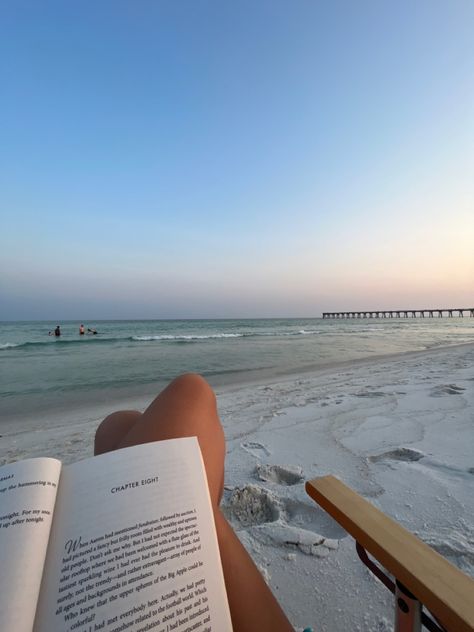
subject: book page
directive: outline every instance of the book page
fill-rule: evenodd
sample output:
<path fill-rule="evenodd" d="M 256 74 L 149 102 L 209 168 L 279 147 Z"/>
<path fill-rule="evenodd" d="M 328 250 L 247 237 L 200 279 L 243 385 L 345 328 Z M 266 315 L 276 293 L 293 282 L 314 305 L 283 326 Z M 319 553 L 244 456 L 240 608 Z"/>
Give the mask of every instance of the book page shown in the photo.
<path fill-rule="evenodd" d="M 35 458 L 0 467 L 0 631 L 31 632 L 33 625 L 53 515 L 61 468 L 61 463 L 55 459 Z"/>
<path fill-rule="evenodd" d="M 124 632 L 169 632 L 176 631 L 225 632 L 232 629 L 205 473 L 197 439 L 193 437 L 145 444 L 112 452 L 63 468 L 54 522 L 34 629 L 38 632 Z"/>

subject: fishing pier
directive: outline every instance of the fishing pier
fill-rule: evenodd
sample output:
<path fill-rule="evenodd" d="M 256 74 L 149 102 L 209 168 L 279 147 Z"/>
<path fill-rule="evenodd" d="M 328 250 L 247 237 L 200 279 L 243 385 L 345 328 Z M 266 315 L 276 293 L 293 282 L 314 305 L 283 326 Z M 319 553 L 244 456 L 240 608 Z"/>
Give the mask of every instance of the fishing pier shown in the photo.
<path fill-rule="evenodd" d="M 465 311 L 470 317 L 474 317 L 474 307 L 469 308 L 458 308 L 434 309 L 388 310 L 362 311 L 334 312 L 323 312 L 322 319 L 343 319 L 366 318 L 426 318 L 424 317 L 432 318 L 436 317 L 441 318 L 445 316 L 450 318 L 455 317 L 464 317 Z"/>

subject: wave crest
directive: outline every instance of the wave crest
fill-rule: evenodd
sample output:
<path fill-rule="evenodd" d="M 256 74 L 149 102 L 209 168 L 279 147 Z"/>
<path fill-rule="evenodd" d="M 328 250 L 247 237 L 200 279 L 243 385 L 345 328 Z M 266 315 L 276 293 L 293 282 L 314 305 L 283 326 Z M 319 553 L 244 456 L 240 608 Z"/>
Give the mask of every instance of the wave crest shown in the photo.
<path fill-rule="evenodd" d="M 220 334 L 198 335 L 172 335 L 168 334 L 158 335 L 152 335 L 132 336 L 130 340 L 139 341 L 152 341 L 167 340 L 171 341 L 176 340 L 188 341 L 197 340 L 231 338 L 237 338 L 253 334 L 231 333 L 218 333 Z"/>
<path fill-rule="evenodd" d="M 28 341 L 17 343 L 8 342 L 0 343 L 0 351 L 4 351 L 16 348 L 25 350 L 30 348 L 43 347 L 49 345 L 53 345 L 50 348 L 62 347 L 64 345 L 82 345 L 90 343 L 95 344 L 111 344 L 123 342 L 174 342 L 178 343 L 197 342 L 204 342 L 208 340 L 221 340 L 254 337 L 277 337 L 319 335 L 326 333 L 319 330 L 310 330 L 302 329 L 298 331 L 265 331 L 243 332 L 221 332 L 205 334 L 141 334 L 139 335 L 110 337 L 104 336 L 90 336 L 72 339 L 61 337 L 60 339 L 48 337 L 46 340 Z"/>

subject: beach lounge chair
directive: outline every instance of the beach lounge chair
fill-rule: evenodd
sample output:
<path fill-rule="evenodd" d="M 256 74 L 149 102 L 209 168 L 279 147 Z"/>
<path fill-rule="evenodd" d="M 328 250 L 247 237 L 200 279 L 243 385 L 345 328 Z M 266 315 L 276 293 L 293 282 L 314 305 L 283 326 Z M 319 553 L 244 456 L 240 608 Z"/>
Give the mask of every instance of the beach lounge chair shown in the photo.
<path fill-rule="evenodd" d="M 333 476 L 326 476 L 306 482 L 306 492 L 351 535 L 355 538 L 359 557 L 395 596 L 395 632 L 418 632 L 424 626 L 432 632 L 474 632 L 474 580 L 463 573 L 435 551 Z M 394 579 L 390 578 L 384 571 L 370 559 L 367 553 L 374 557 Z"/>

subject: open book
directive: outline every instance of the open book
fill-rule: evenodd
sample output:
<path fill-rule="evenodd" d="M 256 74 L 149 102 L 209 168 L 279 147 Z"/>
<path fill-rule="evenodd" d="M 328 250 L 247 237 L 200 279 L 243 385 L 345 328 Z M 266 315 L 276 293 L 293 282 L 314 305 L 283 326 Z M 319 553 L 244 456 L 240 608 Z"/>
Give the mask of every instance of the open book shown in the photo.
<path fill-rule="evenodd" d="M 7 632 L 106 632 L 183 632 L 192 630 L 222 632 L 232 629 L 206 477 L 197 438 L 184 438 L 134 446 L 65 466 L 55 459 L 35 458 L 0 467 L 0 630 Z"/>

